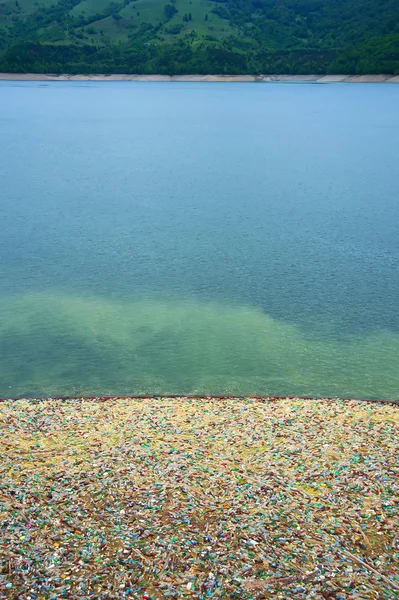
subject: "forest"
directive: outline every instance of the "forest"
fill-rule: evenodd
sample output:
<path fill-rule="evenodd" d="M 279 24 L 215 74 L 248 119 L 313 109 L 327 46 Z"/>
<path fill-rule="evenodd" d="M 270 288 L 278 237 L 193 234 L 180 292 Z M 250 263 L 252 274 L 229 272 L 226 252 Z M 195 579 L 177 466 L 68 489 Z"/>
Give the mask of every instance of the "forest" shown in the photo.
<path fill-rule="evenodd" d="M 399 2 L 395 0 L 124 0 L 120 2 L 105 0 L 0 0 L 0 72 L 34 72 L 82 74 L 96 73 L 179 74 L 308 74 L 399 74 Z"/>

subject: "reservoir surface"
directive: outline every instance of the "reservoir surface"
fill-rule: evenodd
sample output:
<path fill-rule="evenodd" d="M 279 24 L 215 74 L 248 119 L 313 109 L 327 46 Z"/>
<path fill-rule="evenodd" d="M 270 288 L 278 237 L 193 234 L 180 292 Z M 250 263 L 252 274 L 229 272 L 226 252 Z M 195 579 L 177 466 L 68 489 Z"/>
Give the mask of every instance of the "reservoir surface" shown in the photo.
<path fill-rule="evenodd" d="M 399 399 L 399 87 L 392 84 L 313 84 L 74 82 L 0 82 L 0 227 L 0 396 L 16 397 L 79 394 L 149 394 L 188 393 L 277 394 Z"/>

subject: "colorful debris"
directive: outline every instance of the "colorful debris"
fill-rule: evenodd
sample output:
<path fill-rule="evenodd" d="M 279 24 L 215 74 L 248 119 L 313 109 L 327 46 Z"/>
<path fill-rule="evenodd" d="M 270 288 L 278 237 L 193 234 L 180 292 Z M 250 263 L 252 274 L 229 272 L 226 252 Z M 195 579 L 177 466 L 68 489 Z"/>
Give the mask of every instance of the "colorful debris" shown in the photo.
<path fill-rule="evenodd" d="M 132 598 L 237 598 L 391 599 L 399 597 L 399 406 L 336 400 L 299 400 L 260 401 L 244 397 L 226 400 L 181 398 L 175 399 L 19 400 L 0 403 L 0 598 L 41 599 Z"/>

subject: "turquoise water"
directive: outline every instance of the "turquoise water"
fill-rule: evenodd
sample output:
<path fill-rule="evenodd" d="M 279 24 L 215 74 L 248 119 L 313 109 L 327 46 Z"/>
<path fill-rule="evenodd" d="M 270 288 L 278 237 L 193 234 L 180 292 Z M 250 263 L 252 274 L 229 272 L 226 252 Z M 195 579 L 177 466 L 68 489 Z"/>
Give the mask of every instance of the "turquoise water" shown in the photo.
<path fill-rule="evenodd" d="M 71 394 L 207 393 L 332 395 L 399 399 L 399 85 L 224 84 L 188 83 L 4 83 L 0 83 L 1 236 L 0 241 L 0 396 Z"/>

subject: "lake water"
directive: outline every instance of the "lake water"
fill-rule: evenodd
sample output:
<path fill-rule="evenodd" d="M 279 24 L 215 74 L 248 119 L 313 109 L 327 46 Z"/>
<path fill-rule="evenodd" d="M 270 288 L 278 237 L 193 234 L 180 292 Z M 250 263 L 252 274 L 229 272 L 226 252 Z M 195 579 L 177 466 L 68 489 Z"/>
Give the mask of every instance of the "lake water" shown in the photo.
<path fill-rule="evenodd" d="M 0 82 L 0 162 L 1 168 L 0 395 L 201 393 L 330 395 L 399 399 L 399 85 L 188 83 L 26 83 Z"/>

